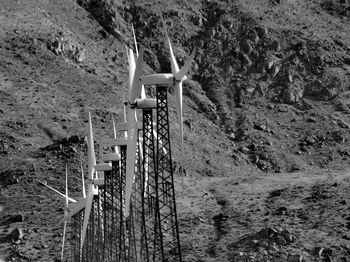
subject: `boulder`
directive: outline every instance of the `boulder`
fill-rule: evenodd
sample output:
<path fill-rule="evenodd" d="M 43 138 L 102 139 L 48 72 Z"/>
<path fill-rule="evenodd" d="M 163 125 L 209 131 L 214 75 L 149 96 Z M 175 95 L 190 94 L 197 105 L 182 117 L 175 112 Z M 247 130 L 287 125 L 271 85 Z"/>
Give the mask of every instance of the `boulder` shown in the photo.
<path fill-rule="evenodd" d="M 302 98 L 303 94 L 303 90 L 290 87 L 290 88 L 285 89 L 282 94 L 282 97 L 283 103 L 289 104 L 293 104 L 296 103 Z"/>

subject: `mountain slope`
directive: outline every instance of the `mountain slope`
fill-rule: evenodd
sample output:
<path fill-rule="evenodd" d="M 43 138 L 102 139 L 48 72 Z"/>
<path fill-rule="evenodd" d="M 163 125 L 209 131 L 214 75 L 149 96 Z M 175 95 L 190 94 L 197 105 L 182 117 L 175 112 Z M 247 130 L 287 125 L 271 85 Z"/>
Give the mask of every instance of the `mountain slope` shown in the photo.
<path fill-rule="evenodd" d="M 127 61 L 124 45 L 132 47 L 131 22 L 135 26 L 138 42 L 144 46 L 147 66 L 144 73 L 171 71 L 159 13 L 165 18 L 176 56 L 181 65 L 195 45 L 198 49 L 190 80 L 185 83 L 184 94 L 185 151 L 181 156 L 178 146 L 178 127 L 175 111 L 174 95 L 170 94 L 170 120 L 173 157 L 187 172 L 183 182 L 176 171 L 181 239 L 185 261 L 267 261 L 281 257 L 282 261 L 292 254 L 301 254 L 307 259 L 332 257 L 339 260 L 347 255 L 347 208 L 349 200 L 346 195 L 348 159 L 350 155 L 349 138 L 350 37 L 349 14 L 338 1 L 282 1 L 278 4 L 271 1 L 168 1 L 125 1 L 69 0 L 53 1 L 39 0 L 0 1 L 0 137 L 0 212 L 1 236 L 6 236 L 9 224 L 23 228 L 24 237 L 16 243 L 2 238 L 0 245 L 1 254 L 16 261 L 52 261 L 59 256 L 64 200 L 48 191 L 37 180 L 45 181 L 63 191 L 65 163 L 69 168 L 69 189 L 73 197 L 81 197 L 80 160 L 86 165 L 87 112 L 92 112 L 95 137 L 112 137 L 112 120 L 123 121 L 123 102 L 127 87 Z M 13 215 L 23 213 L 23 222 L 13 223 Z M 314 250 L 323 247 L 327 250 L 320 253 Z"/>

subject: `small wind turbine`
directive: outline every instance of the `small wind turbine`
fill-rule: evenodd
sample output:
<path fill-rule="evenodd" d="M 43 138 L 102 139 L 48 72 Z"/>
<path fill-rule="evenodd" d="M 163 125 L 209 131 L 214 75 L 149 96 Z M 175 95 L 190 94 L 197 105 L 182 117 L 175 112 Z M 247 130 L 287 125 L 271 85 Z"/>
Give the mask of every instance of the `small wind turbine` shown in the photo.
<path fill-rule="evenodd" d="M 69 199 L 68 198 L 68 168 L 66 164 L 66 171 L 65 184 L 66 188 L 65 195 L 65 203 L 64 214 L 65 216 L 68 212 Z M 61 257 L 61 261 L 63 261 L 64 257 L 64 250 L 66 235 L 67 224 L 67 220 L 64 221 L 64 226 L 62 242 Z"/>
<path fill-rule="evenodd" d="M 89 112 L 89 126 L 87 143 L 88 145 L 88 178 L 89 182 L 88 187 L 86 194 L 82 199 L 70 206 L 69 211 L 65 217 L 65 220 L 68 220 L 77 213 L 83 209 L 85 209 L 84 215 L 82 232 L 81 237 L 81 249 L 84 243 L 89 220 L 92 207 L 93 201 L 94 196 L 98 194 L 98 188 L 94 183 L 99 179 L 95 176 L 97 171 L 101 171 L 110 170 L 112 164 L 108 163 L 96 164 L 95 152 L 94 147 L 94 141 L 92 127 L 91 119 L 91 115 Z"/>
<path fill-rule="evenodd" d="M 69 197 L 68 194 L 68 168 L 66 164 L 65 177 L 65 194 L 62 193 L 56 189 L 37 179 L 36 180 L 40 183 L 56 193 L 65 198 L 64 216 L 66 216 L 68 212 L 69 201 L 74 203 L 78 202 L 76 200 Z M 64 225 L 62 241 L 61 255 L 61 259 L 63 262 L 64 256 L 64 249 L 66 236 L 67 224 L 67 220 L 64 220 Z M 84 179 L 83 182 L 83 194 L 85 195 L 84 183 Z"/>

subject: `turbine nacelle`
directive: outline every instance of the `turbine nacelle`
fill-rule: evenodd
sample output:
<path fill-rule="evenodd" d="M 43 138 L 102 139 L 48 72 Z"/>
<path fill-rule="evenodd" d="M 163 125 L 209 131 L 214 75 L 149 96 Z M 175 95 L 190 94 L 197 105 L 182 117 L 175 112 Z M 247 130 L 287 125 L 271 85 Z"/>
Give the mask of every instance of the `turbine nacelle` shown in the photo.
<path fill-rule="evenodd" d="M 153 74 L 140 77 L 140 80 L 143 85 L 176 85 L 176 84 L 181 82 L 187 80 L 187 76 L 183 76 L 181 79 L 177 79 L 173 74 L 169 73 L 165 73 L 161 74 L 162 73 L 158 74 Z"/>

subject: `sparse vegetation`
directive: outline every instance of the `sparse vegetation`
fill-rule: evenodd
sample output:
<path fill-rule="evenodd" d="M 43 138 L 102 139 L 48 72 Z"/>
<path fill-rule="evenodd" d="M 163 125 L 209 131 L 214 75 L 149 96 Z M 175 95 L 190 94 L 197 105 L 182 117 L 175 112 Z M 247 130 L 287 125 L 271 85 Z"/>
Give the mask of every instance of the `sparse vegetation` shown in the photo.
<path fill-rule="evenodd" d="M 58 257 L 61 238 L 60 218 L 62 214 L 63 201 L 45 190 L 35 179 L 45 180 L 58 187 L 63 187 L 65 163 L 70 168 L 69 189 L 73 196 L 81 194 L 79 166 L 81 157 L 85 166 L 85 143 L 87 115 L 91 111 L 96 138 L 113 136 L 111 120 L 123 121 L 122 103 L 127 85 L 127 62 L 124 45 L 133 47 L 131 23 L 135 26 L 137 39 L 145 48 L 145 73 L 171 71 L 159 13 L 166 21 L 177 61 L 182 64 L 193 48 L 197 47 L 195 63 L 190 72 L 191 80 L 184 84 L 185 104 L 184 110 L 185 144 L 184 153 L 178 150 L 174 97 L 170 94 L 170 122 L 174 161 L 186 171 L 183 185 L 177 172 L 175 180 L 178 191 L 179 218 L 184 261 L 295 261 L 302 256 L 305 261 L 346 261 L 349 255 L 348 240 L 349 218 L 346 213 L 350 200 L 346 191 L 349 183 L 346 173 L 349 167 L 350 149 L 350 106 L 348 101 L 350 85 L 350 20 L 348 3 L 343 1 L 262 0 L 232 1 L 217 0 L 145 1 L 70 0 L 52 1 L 0 1 L 0 168 L 0 224 L 6 222 L 7 215 L 19 212 L 24 213 L 23 238 L 15 243 L 1 241 L 0 250 L 14 261 L 51 261 Z M 5 227 L 0 227 L 0 234 L 4 233 Z"/>

